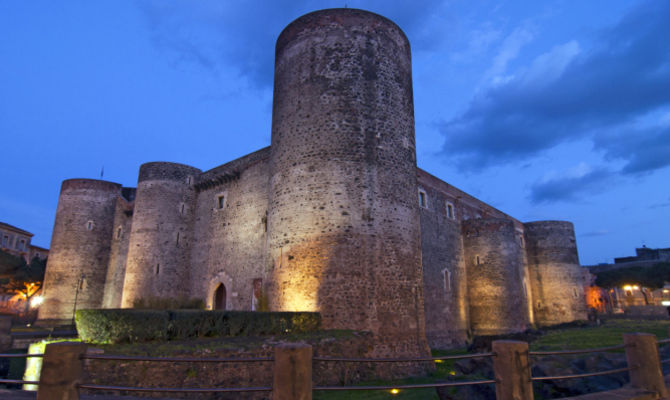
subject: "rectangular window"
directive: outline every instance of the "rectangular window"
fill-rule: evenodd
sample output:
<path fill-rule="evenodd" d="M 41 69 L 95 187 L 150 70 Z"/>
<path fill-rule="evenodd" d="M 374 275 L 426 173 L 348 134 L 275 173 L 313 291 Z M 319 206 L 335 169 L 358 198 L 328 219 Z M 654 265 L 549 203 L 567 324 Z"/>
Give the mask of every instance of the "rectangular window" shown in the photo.
<path fill-rule="evenodd" d="M 25 248 L 25 239 L 24 241 L 23 239 L 18 242 L 16 248 L 21 251 L 23 251 Z"/>
<path fill-rule="evenodd" d="M 455 211 L 454 207 L 452 203 L 447 202 L 446 208 L 447 216 L 450 219 L 455 219 Z"/>
<path fill-rule="evenodd" d="M 445 268 L 444 272 L 445 286 L 445 290 L 447 293 L 451 292 L 451 274 L 449 270 Z"/>
<path fill-rule="evenodd" d="M 427 206 L 427 196 L 425 191 L 419 190 L 418 195 L 419 203 L 420 207 L 426 208 Z"/>
<path fill-rule="evenodd" d="M 7 247 L 9 242 L 9 237 L 10 236 L 6 235 L 3 237 L 3 241 L 2 243 L 4 247 Z"/>
<path fill-rule="evenodd" d="M 217 197 L 217 208 L 219 209 L 223 209 L 225 204 L 225 196 L 223 195 L 221 195 Z"/>

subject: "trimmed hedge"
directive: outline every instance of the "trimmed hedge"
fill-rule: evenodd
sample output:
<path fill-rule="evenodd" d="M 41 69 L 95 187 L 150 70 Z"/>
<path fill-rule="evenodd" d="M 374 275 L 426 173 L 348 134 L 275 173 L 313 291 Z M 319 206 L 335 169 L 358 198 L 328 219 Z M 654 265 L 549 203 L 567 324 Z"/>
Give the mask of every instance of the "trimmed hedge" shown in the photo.
<path fill-rule="evenodd" d="M 305 312 L 264 312 L 240 311 L 174 310 L 101 309 L 97 310 L 77 310 L 75 320 L 80 337 L 86 342 L 105 343 L 140 342 L 154 340 L 172 340 L 211 336 L 246 336 L 271 335 L 317 331 L 321 326 L 321 318 L 319 313 Z"/>
<path fill-rule="evenodd" d="M 160 310 L 120 309 L 83 309 L 76 311 L 75 320 L 78 333 L 81 339 L 87 342 L 106 343 L 139 342 L 151 340 L 166 340 L 169 321 L 169 312 Z"/>

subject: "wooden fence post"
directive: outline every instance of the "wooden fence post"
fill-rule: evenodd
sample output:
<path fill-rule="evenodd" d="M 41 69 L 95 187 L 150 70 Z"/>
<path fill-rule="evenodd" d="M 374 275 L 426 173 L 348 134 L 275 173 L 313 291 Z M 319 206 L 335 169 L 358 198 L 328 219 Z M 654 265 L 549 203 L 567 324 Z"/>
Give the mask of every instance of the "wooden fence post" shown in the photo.
<path fill-rule="evenodd" d="M 286 344 L 281 344 L 275 347 L 273 374 L 273 387 L 272 400 L 312 400 L 312 348 L 310 345 L 297 343 L 288 343 Z"/>
<path fill-rule="evenodd" d="M 37 400 L 79 400 L 79 391 L 77 386 L 81 381 L 84 369 L 84 361 L 82 357 L 86 352 L 87 344 L 79 342 L 61 342 L 55 343 L 47 344 L 45 351 L 38 387 Z"/>
<path fill-rule="evenodd" d="M 529 359 L 529 350 L 528 343 L 519 341 L 503 340 L 499 340 L 492 343 L 494 376 L 496 381 L 496 400 L 533 400 L 534 397 L 533 392 Z"/>
<path fill-rule="evenodd" d="M 624 334 L 625 353 L 628 365 L 630 369 L 629 374 L 632 387 L 654 392 L 661 396 L 667 396 L 668 392 L 666 388 L 661 367 L 656 336 L 652 334 L 641 333 Z"/>

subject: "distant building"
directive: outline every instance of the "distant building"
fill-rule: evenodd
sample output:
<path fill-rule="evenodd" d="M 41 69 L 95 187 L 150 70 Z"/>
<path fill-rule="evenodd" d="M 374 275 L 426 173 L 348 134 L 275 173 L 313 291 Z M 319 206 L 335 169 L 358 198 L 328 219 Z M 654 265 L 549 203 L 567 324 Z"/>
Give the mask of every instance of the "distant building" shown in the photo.
<path fill-rule="evenodd" d="M 614 264 L 604 263 L 596 265 L 587 266 L 592 273 L 597 273 L 606 270 L 640 266 L 641 267 L 648 267 L 663 262 L 670 262 L 670 248 L 660 248 L 654 249 L 644 246 L 641 248 L 636 248 L 636 256 L 633 256 L 614 258 Z"/>
<path fill-rule="evenodd" d="M 32 245 L 31 240 L 34 234 L 19 228 L 3 222 L 0 222 L 0 249 L 12 255 L 23 257 L 28 263 L 33 257 L 38 257 L 41 259 L 46 259 L 50 250 L 38 246 Z"/>
<path fill-rule="evenodd" d="M 647 248 L 645 245 L 641 248 L 636 248 L 636 256 L 625 257 L 615 258 L 613 262 L 616 264 L 637 263 L 642 262 L 670 262 L 670 248 L 655 249 Z"/>

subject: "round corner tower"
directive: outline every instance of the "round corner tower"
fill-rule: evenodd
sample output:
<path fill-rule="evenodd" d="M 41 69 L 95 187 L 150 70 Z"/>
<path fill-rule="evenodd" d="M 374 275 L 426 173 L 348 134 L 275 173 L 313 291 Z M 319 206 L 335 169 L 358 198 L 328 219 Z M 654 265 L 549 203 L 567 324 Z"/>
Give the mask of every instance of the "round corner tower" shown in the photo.
<path fill-rule="evenodd" d="M 384 17 L 357 9 L 328 9 L 304 15 L 287 26 L 277 40 L 276 49 L 268 221 L 269 268 L 273 277 L 268 289 L 272 309 L 291 311 L 320 311 L 326 328 L 342 328 L 372 331 L 377 338 L 376 354 L 425 354 L 427 350 L 424 327 L 419 216 L 416 194 L 416 161 L 410 47 L 407 38 L 398 26 Z"/>
<path fill-rule="evenodd" d="M 72 320 L 75 309 L 100 308 L 105 284 L 114 225 L 116 204 L 121 192 L 121 185 L 107 181 L 88 179 L 69 179 L 62 183 L 57 209 L 44 284 L 44 303 L 40 306 L 38 318 L 41 324 L 60 323 Z"/>
<path fill-rule="evenodd" d="M 528 305 L 530 288 L 525 279 L 525 259 L 521 239 L 513 220 L 500 218 L 468 219 L 462 223 L 467 280 L 471 327 L 475 335 L 492 335 L 524 331 L 530 326 L 531 318 Z"/>
<path fill-rule="evenodd" d="M 533 307 L 537 324 L 545 326 L 586 319 L 586 303 L 584 291 L 585 283 L 579 261 L 573 223 L 565 221 L 537 221 L 524 224 L 528 261 L 533 291 Z"/>
<path fill-rule="evenodd" d="M 133 307 L 134 302 L 142 298 L 155 297 L 189 297 L 189 261 L 195 198 L 194 181 L 200 170 L 187 165 L 165 162 L 144 163 L 140 168 L 131 229 L 121 305 L 125 308 Z"/>

